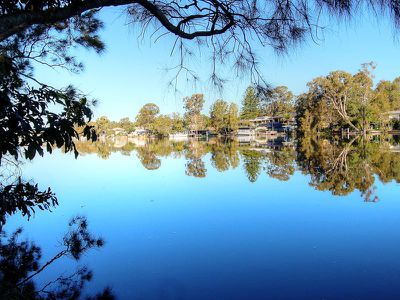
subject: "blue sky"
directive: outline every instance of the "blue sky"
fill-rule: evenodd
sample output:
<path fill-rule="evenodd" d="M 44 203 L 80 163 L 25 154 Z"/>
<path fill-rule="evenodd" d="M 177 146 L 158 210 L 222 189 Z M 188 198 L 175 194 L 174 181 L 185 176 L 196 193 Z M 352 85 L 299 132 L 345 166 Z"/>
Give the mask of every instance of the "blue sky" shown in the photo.
<path fill-rule="evenodd" d="M 164 71 L 165 67 L 172 67 L 177 58 L 170 56 L 173 38 L 167 37 L 154 44 L 148 38 L 138 41 L 138 29 L 128 24 L 126 18 L 120 8 L 102 10 L 100 18 L 106 23 L 102 35 L 107 47 L 105 53 L 99 56 L 93 52 L 82 50 L 77 50 L 85 65 L 85 71 L 79 75 L 71 74 L 58 70 L 38 69 L 38 76 L 43 80 L 60 87 L 71 83 L 89 95 L 99 100 L 99 104 L 94 109 L 95 117 L 106 115 L 115 120 L 125 117 L 134 118 L 140 107 L 149 102 L 158 104 L 162 113 L 182 112 L 182 97 L 198 92 L 205 94 L 206 102 L 204 111 L 207 112 L 211 103 L 220 98 L 240 104 L 246 86 L 251 82 L 247 78 L 230 78 L 222 93 L 211 86 L 206 78 L 210 67 L 207 53 L 200 58 L 193 60 L 192 65 L 202 77 L 202 81 L 195 86 L 182 82 L 178 84 L 179 92 L 176 93 L 167 87 L 172 74 Z M 276 56 L 271 49 L 261 49 L 258 53 L 262 63 L 261 69 L 266 79 L 273 85 L 286 85 L 296 94 L 305 91 L 307 82 L 316 77 L 338 69 L 356 73 L 362 62 L 375 61 L 378 66 L 375 73 L 377 81 L 384 79 L 392 79 L 400 75 L 400 60 L 398 59 L 400 44 L 396 39 L 391 25 L 387 22 L 378 23 L 374 18 L 366 17 L 356 22 L 344 22 L 337 24 L 332 21 L 324 31 L 324 39 L 317 44 L 309 40 L 301 46 L 291 51 L 285 56 Z"/>

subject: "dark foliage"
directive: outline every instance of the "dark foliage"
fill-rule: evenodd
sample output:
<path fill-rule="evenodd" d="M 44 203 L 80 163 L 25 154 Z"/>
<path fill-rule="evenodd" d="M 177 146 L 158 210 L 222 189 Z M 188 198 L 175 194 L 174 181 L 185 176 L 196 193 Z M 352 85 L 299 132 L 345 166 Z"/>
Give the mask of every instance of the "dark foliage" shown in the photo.
<path fill-rule="evenodd" d="M 7 185 L 3 187 L 0 182 L 0 225 L 6 223 L 6 217 L 20 211 L 24 215 L 31 216 L 31 214 L 35 212 L 35 208 L 39 208 L 41 210 L 49 210 L 54 206 L 58 205 L 58 201 L 55 195 L 50 188 L 44 191 L 40 191 L 37 184 L 26 183 L 21 181 L 20 177 L 16 184 Z"/>
<path fill-rule="evenodd" d="M 27 241 L 18 241 L 23 229 L 19 229 L 9 236 L 5 232 L 1 232 L 0 241 L 0 299 L 21 299 L 25 300 L 46 299 L 52 300 L 59 299 L 115 299 L 111 291 L 108 287 L 93 297 L 83 297 L 82 294 L 86 283 L 90 281 L 93 277 L 93 273 L 86 267 L 79 268 L 73 273 L 69 275 L 62 274 L 54 280 L 49 282 L 40 288 L 34 283 L 34 278 L 57 260 L 69 255 L 78 261 L 81 255 L 90 249 L 102 247 L 103 243 L 102 239 L 94 238 L 88 230 L 86 217 L 77 217 L 72 219 L 69 225 L 69 229 L 63 240 L 63 249 L 55 256 L 50 260 L 41 265 L 42 250 L 35 243 Z"/>
<path fill-rule="evenodd" d="M 94 17 L 94 12 L 90 11 L 81 16 L 50 26 L 40 25 L 34 25 L 0 43 L 0 179 L 0 223 L 4 223 L 7 215 L 13 214 L 19 210 L 29 217 L 37 208 L 47 210 L 58 204 L 57 199 L 54 193 L 49 189 L 40 192 L 37 185 L 24 182 L 19 174 L 4 181 L 3 174 L 7 164 L 13 159 L 16 166 L 20 158 L 31 160 L 37 155 L 43 156 L 45 151 L 52 152 L 54 148 L 62 148 L 65 152 L 74 151 L 77 156 L 74 140 L 84 135 L 87 139 L 96 140 L 95 129 L 87 125 L 92 116 L 91 106 L 93 102 L 71 86 L 61 89 L 55 88 L 41 82 L 34 77 L 33 65 L 43 65 L 50 68 L 61 68 L 76 72 L 80 71 L 84 67 L 75 57 L 70 54 L 70 49 L 79 45 L 100 52 L 105 48 L 97 36 L 97 32 L 103 24 Z M 23 8 L 19 5 L 26 5 L 25 9 L 34 2 L 9 1 L 1 3 L 2 14 L 9 14 L 12 10 L 16 13 Z M 13 3 L 19 6 L 12 8 Z"/>
<path fill-rule="evenodd" d="M 389 17 L 397 29 L 400 23 L 400 4 L 398 0 L 383 0 L 379 1 L 369 0 L 288 0 L 284 1 L 268 0 L 257 1 L 251 0 L 201 0 L 173 1 L 159 0 L 153 1 L 143 0 L 34 0 L 14 1 L 1 1 L 0 8 L 0 41 L 4 41 L 37 25 L 49 27 L 59 26 L 60 23 L 69 23 L 72 19 L 77 18 L 90 11 L 112 6 L 127 6 L 127 12 L 131 22 L 141 27 L 141 37 L 150 29 L 150 36 L 156 40 L 171 33 L 176 39 L 172 52 L 180 56 L 180 63 L 172 68 L 178 74 L 184 72 L 186 76 L 196 78 L 196 74 L 183 63 L 185 59 L 193 55 L 192 45 L 184 42 L 194 40 L 196 44 L 211 49 L 211 60 L 213 64 L 211 78 L 216 85 L 223 85 L 224 79 L 217 75 L 219 65 L 229 63 L 240 73 L 249 72 L 254 81 L 259 81 L 258 61 L 254 47 L 256 43 L 262 47 L 271 47 L 279 52 L 285 52 L 291 47 L 303 41 L 308 37 L 317 40 L 325 24 L 321 24 L 325 16 L 343 18 L 360 17 L 366 10 L 381 18 Z M 98 39 L 91 39 L 94 43 Z"/>
<path fill-rule="evenodd" d="M 96 33 L 102 24 L 93 17 L 93 13 L 89 13 L 84 16 L 68 23 L 59 24 L 52 29 L 44 26 L 34 26 L 22 34 L 16 35 L 0 44 L 0 134 L 2 138 L 0 142 L 0 163 L 3 155 L 10 154 L 17 159 L 21 151 L 27 159 L 32 159 L 36 154 L 43 155 L 43 145 L 50 153 L 53 147 L 60 147 L 64 146 L 66 151 L 75 150 L 72 138 L 78 138 L 79 134 L 75 128 L 85 125 L 82 134 L 89 138 L 95 138 L 95 131 L 89 126 L 85 126 L 93 114 L 90 108 L 91 102 L 71 86 L 61 89 L 54 88 L 35 79 L 33 75 L 33 64 L 40 64 L 55 68 L 66 68 L 72 71 L 79 71 L 83 66 L 68 52 L 75 44 L 93 48 L 97 51 L 101 51 L 104 46 L 98 39 Z"/>
<path fill-rule="evenodd" d="M 28 86 L 21 78 L 20 73 L 24 71 L 21 65 L 19 68 L 9 59 L 5 57 L 0 57 L 0 83 L 1 89 L 0 108 L 0 134 L 2 138 L 0 141 L 0 162 L 3 155 L 10 154 L 17 159 L 21 150 L 24 154 L 24 158 L 33 159 L 36 154 L 43 155 L 44 147 L 50 153 L 54 146 L 59 147 L 64 146 L 66 151 L 74 150 L 77 156 L 77 152 L 74 147 L 73 138 L 79 138 L 79 134 L 74 127 L 75 125 L 82 126 L 86 124 L 86 120 L 91 117 L 92 113 L 90 109 L 87 105 L 89 101 L 85 98 L 80 98 L 76 91 L 70 86 L 64 90 L 56 90 L 50 87 L 43 85 L 37 88 Z M 62 113 L 54 113 L 47 108 L 54 104 L 58 104 L 62 109 Z M 93 132 L 90 127 L 85 127 L 84 135 L 91 139 Z"/>

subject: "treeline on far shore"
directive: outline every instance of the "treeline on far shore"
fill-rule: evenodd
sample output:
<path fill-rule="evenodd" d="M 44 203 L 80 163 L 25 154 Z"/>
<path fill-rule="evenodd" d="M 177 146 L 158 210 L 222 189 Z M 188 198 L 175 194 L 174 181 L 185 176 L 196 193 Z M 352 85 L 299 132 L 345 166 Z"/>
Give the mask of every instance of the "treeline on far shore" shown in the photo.
<path fill-rule="evenodd" d="M 333 133 L 345 130 L 357 134 L 362 133 L 400 130 L 400 77 L 396 77 L 393 81 L 383 80 L 374 85 L 374 77 L 373 72 L 376 67 L 374 62 L 361 64 L 360 70 L 354 74 L 343 71 L 334 71 L 325 76 L 317 77 L 307 84 L 308 89 L 304 94 L 294 95 L 285 85 L 269 89 L 261 88 L 257 86 L 249 86 L 244 93 L 240 109 L 237 104 L 220 99 L 215 101 L 211 106 L 208 114 L 204 114 L 204 94 L 194 94 L 183 99 L 183 116 L 177 113 L 163 114 L 155 103 L 147 103 L 141 108 L 132 122 L 128 116 L 118 121 L 111 121 L 105 115 L 91 123 L 99 135 L 126 134 L 149 135 L 163 137 L 172 134 L 210 132 L 219 135 L 234 135 L 240 127 L 249 127 L 254 126 L 253 120 L 258 117 L 278 117 L 282 120 L 293 120 L 300 134 L 307 132 L 319 132 Z"/>

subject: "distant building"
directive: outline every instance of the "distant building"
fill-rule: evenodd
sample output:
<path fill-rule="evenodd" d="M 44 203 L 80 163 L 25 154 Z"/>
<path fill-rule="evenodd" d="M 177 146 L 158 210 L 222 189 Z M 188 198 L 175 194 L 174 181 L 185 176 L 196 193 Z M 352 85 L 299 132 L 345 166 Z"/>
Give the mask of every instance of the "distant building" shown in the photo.
<path fill-rule="evenodd" d="M 254 135 L 255 133 L 255 132 L 254 128 L 253 128 L 246 126 L 240 126 L 237 131 L 237 135 L 240 136 L 247 136 Z"/>
<path fill-rule="evenodd" d="M 117 135 L 126 134 L 126 132 L 123 128 L 115 127 L 117 128 L 113 128 L 112 130 L 116 136 Z"/>
<path fill-rule="evenodd" d="M 262 117 L 257 117 L 253 119 L 250 119 L 249 121 L 253 126 L 257 126 L 266 125 L 276 122 L 276 119 L 272 118 L 274 117 L 266 116 L 260 116 Z"/>
<path fill-rule="evenodd" d="M 150 132 L 146 129 L 142 128 L 136 128 L 132 133 L 132 135 L 137 136 L 147 135 Z"/>
<path fill-rule="evenodd" d="M 397 111 L 391 111 L 384 113 L 387 115 L 388 115 L 389 120 L 400 120 L 400 110 L 395 110 Z"/>
<path fill-rule="evenodd" d="M 254 127 L 265 127 L 269 130 L 286 131 L 293 130 L 296 124 L 294 116 L 292 116 L 289 118 L 282 116 L 262 116 L 254 119 L 248 120 L 250 124 Z"/>

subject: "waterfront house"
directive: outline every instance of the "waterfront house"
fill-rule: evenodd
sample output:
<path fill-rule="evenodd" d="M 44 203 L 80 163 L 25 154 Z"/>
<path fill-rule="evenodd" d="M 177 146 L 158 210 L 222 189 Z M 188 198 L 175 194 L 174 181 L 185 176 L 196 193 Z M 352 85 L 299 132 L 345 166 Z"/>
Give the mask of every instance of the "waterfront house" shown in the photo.
<path fill-rule="evenodd" d="M 133 131 L 132 135 L 135 136 L 141 136 L 146 135 L 150 132 L 146 129 L 142 128 L 137 128 Z"/>
<path fill-rule="evenodd" d="M 290 116 L 289 118 L 285 116 L 261 116 L 247 121 L 251 124 L 251 126 L 256 128 L 259 127 L 264 127 L 268 130 L 285 131 L 289 131 L 294 129 L 296 123 L 295 120 L 294 116 Z"/>
<path fill-rule="evenodd" d="M 387 116 L 388 114 L 388 119 L 391 120 L 400 120 L 400 110 L 394 110 L 396 111 L 390 111 L 385 113 Z"/>

